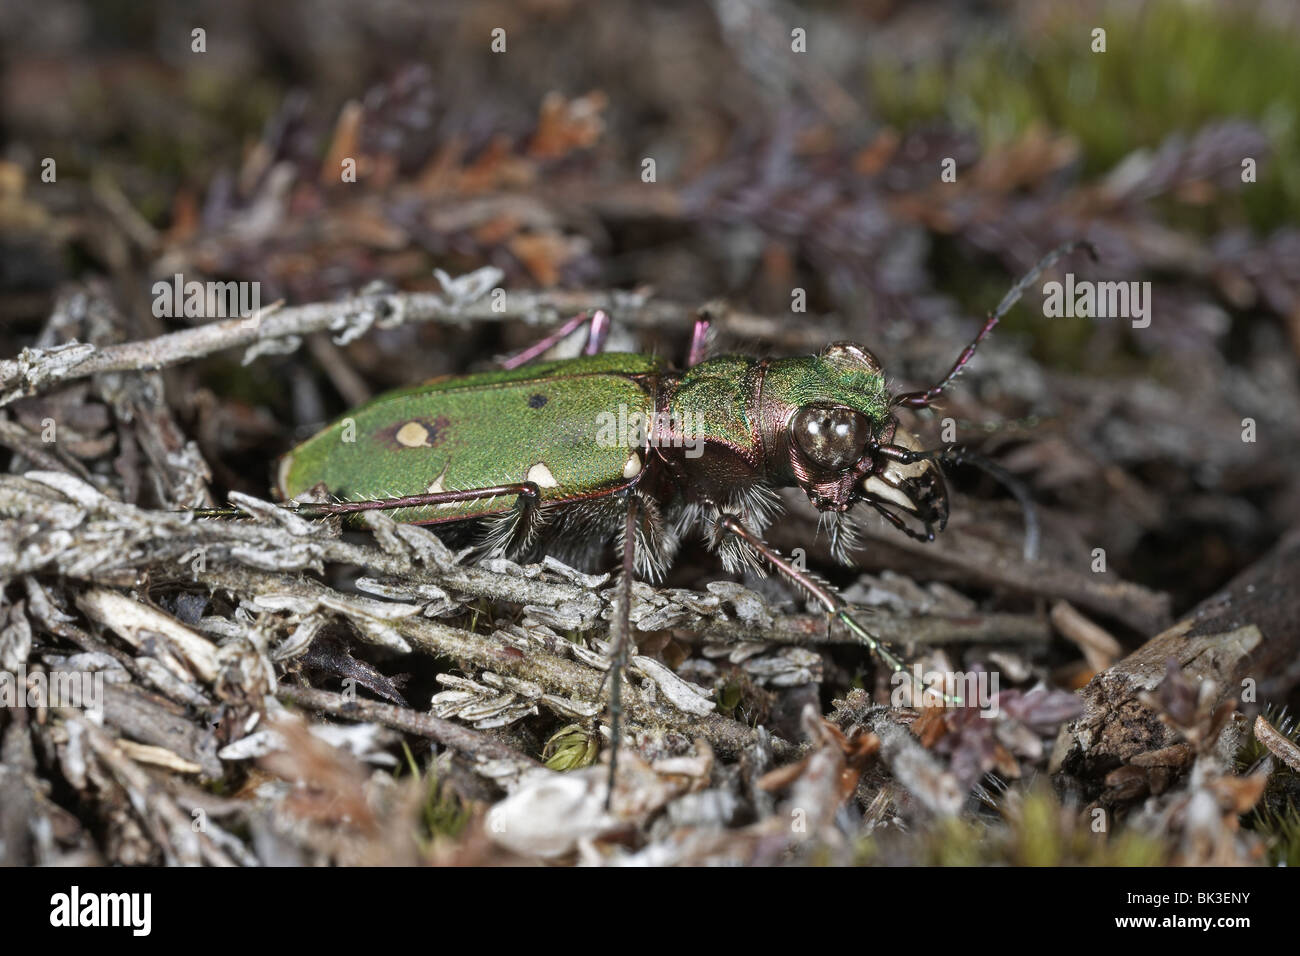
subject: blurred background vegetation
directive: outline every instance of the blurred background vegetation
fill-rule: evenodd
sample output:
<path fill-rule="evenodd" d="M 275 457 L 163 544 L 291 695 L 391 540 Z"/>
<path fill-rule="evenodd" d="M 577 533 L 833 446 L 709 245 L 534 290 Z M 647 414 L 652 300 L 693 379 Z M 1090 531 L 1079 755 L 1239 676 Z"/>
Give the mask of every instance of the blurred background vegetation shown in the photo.
<path fill-rule="evenodd" d="M 739 334 L 728 344 L 781 351 L 815 348 L 838 337 L 870 342 L 901 381 L 928 380 L 947 362 L 1018 273 L 1059 242 L 1090 238 L 1102 261 L 1075 271 L 1098 278 L 1153 281 L 1157 315 L 1149 330 L 1081 318 L 1044 320 L 1036 297 L 1017 307 L 948 405 L 955 418 L 979 423 L 1035 417 L 1057 425 L 991 437 L 1044 502 L 1078 514 L 1076 545 L 1101 538 L 1125 572 L 1188 605 L 1261 553 L 1300 513 L 1296 491 L 1300 328 L 1300 86 L 1292 77 L 1300 46 L 1296 7 L 1283 2 L 837 3 L 527 0 L 523 2 L 94 2 L 51 0 L 0 6 L 0 345 L 7 355 L 32 342 L 70 282 L 106 280 L 136 337 L 165 330 L 149 313 L 151 281 L 174 274 L 261 281 L 263 302 L 328 300 L 378 281 L 403 290 L 437 288 L 431 272 L 500 265 L 511 288 L 646 288 L 690 308 L 720 296 L 737 308 L 788 318 L 775 334 Z M 434 327 L 378 333 L 346 347 L 362 386 L 343 389 L 317 361 L 273 357 L 247 368 L 220 356 L 181 373 L 181 417 L 196 427 L 220 486 L 264 493 L 266 465 L 294 439 L 366 392 L 473 367 L 536 336 L 529 327 L 484 327 L 454 337 Z M 650 330 L 634 346 L 680 355 L 690 318 L 678 327 Z M 1260 421 L 1260 443 L 1242 446 L 1240 420 Z M 358 183 L 340 183 L 340 158 L 357 158 Z M 793 288 L 807 290 L 809 314 L 789 313 Z M 57 159 L 57 183 L 39 181 L 43 158 Z M 956 161 L 957 183 L 938 182 L 942 161 Z M 656 160 L 656 183 L 640 181 L 644 158 Z M 791 52 L 793 30 L 806 31 L 807 53 Z M 494 29 L 505 30 L 506 52 L 491 51 Z M 1241 181 L 1245 158 L 1256 163 L 1256 182 Z"/>

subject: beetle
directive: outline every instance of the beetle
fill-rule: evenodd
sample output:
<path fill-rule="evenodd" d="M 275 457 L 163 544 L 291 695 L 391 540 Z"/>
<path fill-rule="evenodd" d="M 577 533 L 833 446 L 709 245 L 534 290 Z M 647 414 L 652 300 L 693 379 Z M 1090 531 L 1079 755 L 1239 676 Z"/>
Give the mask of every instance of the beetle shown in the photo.
<path fill-rule="evenodd" d="M 719 555 L 728 572 L 768 564 L 807 592 L 896 672 L 904 662 L 849 613 L 843 598 L 766 545 L 762 534 L 782 512 L 779 488 L 798 487 L 824 517 L 835 558 L 847 562 L 855 544 L 849 512 L 861 503 L 907 534 L 930 541 L 948 522 L 948 497 L 940 462 L 944 449 L 927 451 L 901 427 L 894 410 L 929 408 L 972 359 L 981 342 L 1031 283 L 1057 259 L 1086 243 L 1070 243 L 1047 255 L 1009 291 L 942 379 L 925 390 L 892 394 L 880 361 L 860 343 L 836 342 L 817 355 L 764 359 L 741 355 L 706 356 L 707 320 L 697 320 L 686 365 L 676 370 L 657 356 L 602 351 L 610 323 L 604 312 L 577 316 L 547 338 L 492 371 L 440 379 L 385 394 L 342 417 L 286 454 L 277 465 L 276 495 L 310 514 L 352 515 L 380 508 L 401 522 L 436 526 L 455 541 L 472 543 L 481 555 L 526 560 L 547 552 L 571 563 L 589 564 L 609 547 L 621 554 L 624 568 L 616 628 L 610 716 L 616 751 L 619 714 L 618 668 L 628 648 L 630 579 L 661 580 L 684 542 L 696 536 Z M 590 326 L 582 357 L 536 362 L 537 357 L 585 323 Z"/>

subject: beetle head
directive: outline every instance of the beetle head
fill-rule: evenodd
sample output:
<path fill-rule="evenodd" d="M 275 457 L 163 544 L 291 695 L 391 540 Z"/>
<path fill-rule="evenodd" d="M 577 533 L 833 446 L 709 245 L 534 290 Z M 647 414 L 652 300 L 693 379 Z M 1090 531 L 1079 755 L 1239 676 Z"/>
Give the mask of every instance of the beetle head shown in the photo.
<path fill-rule="evenodd" d="M 835 343 L 805 370 L 802 389 L 783 388 L 784 441 L 779 444 L 788 458 L 794 481 L 820 511 L 843 513 L 862 501 L 872 506 L 896 526 L 914 536 L 929 540 L 947 524 L 948 508 L 946 486 L 938 463 L 931 458 L 915 458 L 920 446 L 891 413 L 880 364 L 868 350 L 853 343 Z M 924 531 L 913 528 L 918 521 Z"/>

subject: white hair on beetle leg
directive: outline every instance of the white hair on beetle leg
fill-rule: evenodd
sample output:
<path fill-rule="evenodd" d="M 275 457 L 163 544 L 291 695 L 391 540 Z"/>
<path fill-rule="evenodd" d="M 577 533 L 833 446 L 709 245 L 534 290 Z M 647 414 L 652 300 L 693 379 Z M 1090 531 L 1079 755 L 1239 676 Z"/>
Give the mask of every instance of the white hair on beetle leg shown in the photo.
<path fill-rule="evenodd" d="M 652 498 L 637 494 L 638 518 L 635 527 L 635 541 L 634 568 L 637 579 L 652 583 L 658 583 L 663 580 L 673 563 L 679 549 L 680 539 L 674 528 L 669 527 L 658 502 Z M 621 558 L 625 544 L 626 526 L 625 521 L 620 527 L 616 543 L 616 552 Z"/>
<path fill-rule="evenodd" d="M 829 511 L 819 513 L 819 531 L 824 529 L 827 534 L 832 558 L 841 565 L 852 567 L 857 564 L 852 554 L 861 548 L 864 542 L 860 524 L 851 512 L 835 512 Z"/>

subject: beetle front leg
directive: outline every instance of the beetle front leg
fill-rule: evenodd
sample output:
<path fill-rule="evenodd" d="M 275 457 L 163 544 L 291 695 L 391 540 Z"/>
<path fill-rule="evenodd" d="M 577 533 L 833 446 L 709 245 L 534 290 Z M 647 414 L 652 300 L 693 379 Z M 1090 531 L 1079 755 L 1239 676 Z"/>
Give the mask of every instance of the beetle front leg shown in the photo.
<path fill-rule="evenodd" d="M 831 617 L 840 621 L 890 669 L 891 673 L 908 672 L 914 682 L 914 688 L 924 696 L 929 692 L 922 681 L 890 647 L 874 635 L 849 612 L 848 604 L 834 591 L 793 566 L 775 549 L 765 542 L 733 515 L 723 513 L 718 520 L 722 529 L 747 543 L 781 574 L 800 587 L 822 605 Z M 962 703 L 961 698 L 944 695 L 944 701 L 958 706 Z"/>

